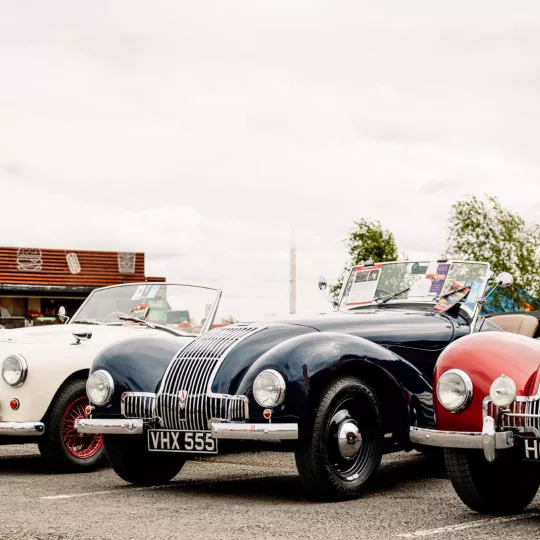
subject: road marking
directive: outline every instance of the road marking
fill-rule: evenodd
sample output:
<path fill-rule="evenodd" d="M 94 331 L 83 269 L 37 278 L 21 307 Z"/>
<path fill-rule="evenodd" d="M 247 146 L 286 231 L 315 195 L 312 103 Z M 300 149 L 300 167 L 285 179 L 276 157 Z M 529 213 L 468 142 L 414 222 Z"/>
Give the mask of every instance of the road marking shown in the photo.
<path fill-rule="evenodd" d="M 481 519 L 466 523 L 459 524 L 428 530 L 421 530 L 410 533 L 402 533 L 397 535 L 398 537 L 411 539 L 412 538 L 427 537 L 479 527 L 487 525 L 522 520 L 540 516 L 540 512 L 533 512 L 526 514 L 522 514 L 515 516 L 493 518 Z"/>
<path fill-rule="evenodd" d="M 179 484 L 172 483 L 174 484 L 158 485 L 154 486 L 134 487 L 120 487 L 114 490 L 98 491 L 82 493 L 68 494 L 49 496 L 43 496 L 39 499 L 48 500 L 56 500 L 76 498 L 85 497 L 90 497 L 99 495 L 103 495 L 119 493 L 139 491 L 143 490 L 162 489 L 172 488 L 178 486 Z"/>

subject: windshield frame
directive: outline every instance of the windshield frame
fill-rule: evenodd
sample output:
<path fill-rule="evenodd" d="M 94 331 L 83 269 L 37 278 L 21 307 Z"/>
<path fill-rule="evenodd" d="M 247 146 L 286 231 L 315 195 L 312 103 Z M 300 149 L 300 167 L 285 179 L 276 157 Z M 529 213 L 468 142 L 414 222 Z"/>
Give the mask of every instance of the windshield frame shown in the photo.
<path fill-rule="evenodd" d="M 390 306 L 394 304 L 398 304 L 410 306 L 415 306 L 428 305 L 433 306 L 437 303 L 433 300 L 410 301 L 406 299 L 395 299 L 389 300 L 385 303 L 373 301 L 367 304 L 351 309 L 345 309 L 342 307 L 343 297 L 352 274 L 358 267 L 367 265 L 358 264 L 352 267 L 344 280 L 337 302 L 337 311 L 344 313 L 349 313 L 366 308 L 370 308 L 382 306 Z M 380 263 L 374 263 L 374 265 L 409 264 L 413 264 L 416 262 L 422 264 L 429 264 L 435 262 L 441 264 L 462 264 L 481 265 L 486 266 L 486 274 L 473 309 L 469 316 L 474 319 L 479 309 L 479 304 L 485 293 L 489 282 L 493 275 L 490 264 L 485 262 L 458 260 L 447 259 L 449 260 L 437 260 L 433 261 L 427 260 L 395 261 L 391 261 Z M 470 308 L 461 302 L 457 304 L 468 312 Z"/>
<path fill-rule="evenodd" d="M 123 283 L 94 289 L 84 301 L 74 315 L 66 324 L 77 324 L 76 319 L 79 314 L 96 293 L 110 289 L 114 289 L 122 287 L 137 287 L 143 285 L 156 285 L 177 286 L 203 289 L 216 292 L 216 294 L 213 305 L 199 334 L 193 334 L 193 338 L 199 336 L 211 329 L 215 319 L 222 295 L 222 289 L 218 288 L 184 283 L 158 282 L 135 282 L 131 283 Z M 157 323 L 152 323 L 156 328 L 165 329 L 179 335 L 186 335 L 181 332 L 177 332 L 171 327 Z"/>

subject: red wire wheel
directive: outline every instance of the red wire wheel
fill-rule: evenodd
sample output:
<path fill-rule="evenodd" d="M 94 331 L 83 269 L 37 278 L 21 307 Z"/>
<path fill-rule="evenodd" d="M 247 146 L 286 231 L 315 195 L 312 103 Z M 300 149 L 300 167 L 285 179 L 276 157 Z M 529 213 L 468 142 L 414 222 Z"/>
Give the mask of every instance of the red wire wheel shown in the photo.
<path fill-rule="evenodd" d="M 85 408 L 89 403 L 88 397 L 79 397 L 67 408 L 62 420 L 62 437 L 66 448 L 71 455 L 78 459 L 87 459 L 96 455 L 103 445 L 103 437 L 100 435 L 87 435 L 79 434 L 75 428 L 75 421 L 80 418 L 86 418 Z"/>

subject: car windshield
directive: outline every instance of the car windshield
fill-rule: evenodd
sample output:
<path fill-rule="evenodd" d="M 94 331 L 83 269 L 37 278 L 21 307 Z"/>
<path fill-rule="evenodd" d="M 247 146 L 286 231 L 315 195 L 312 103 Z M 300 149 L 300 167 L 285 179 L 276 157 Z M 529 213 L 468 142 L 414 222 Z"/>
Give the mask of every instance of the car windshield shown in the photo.
<path fill-rule="evenodd" d="M 149 283 L 122 285 L 95 290 L 81 307 L 70 323 L 103 324 L 134 324 L 134 321 L 124 321 L 126 317 L 140 319 L 152 323 L 163 325 L 176 330 L 181 333 L 199 334 L 207 318 L 213 311 L 213 306 L 218 300 L 218 293 L 216 289 L 186 285 L 160 284 Z"/>
<path fill-rule="evenodd" d="M 413 261 L 375 264 L 367 266 L 359 266 L 352 269 L 341 296 L 340 310 L 349 310 L 384 303 L 432 303 L 442 312 L 461 300 L 468 309 L 473 311 L 486 286 L 488 278 L 491 274 L 489 264 L 483 263 L 451 261 L 445 262 Z M 449 302 L 449 297 L 454 300 Z"/>

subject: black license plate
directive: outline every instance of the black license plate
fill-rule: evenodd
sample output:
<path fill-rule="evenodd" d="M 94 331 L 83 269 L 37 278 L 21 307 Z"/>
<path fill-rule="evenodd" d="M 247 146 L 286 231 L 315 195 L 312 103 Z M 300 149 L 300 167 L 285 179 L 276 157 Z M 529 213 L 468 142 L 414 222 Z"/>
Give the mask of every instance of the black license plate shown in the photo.
<path fill-rule="evenodd" d="M 536 461 L 540 461 L 540 439 L 525 438 L 524 436 L 523 441 L 524 445 L 525 459 L 530 460 Z"/>
<path fill-rule="evenodd" d="M 189 453 L 206 454 L 217 454 L 217 440 L 212 436 L 211 431 L 166 430 L 152 429 L 148 431 L 148 451 Z"/>

